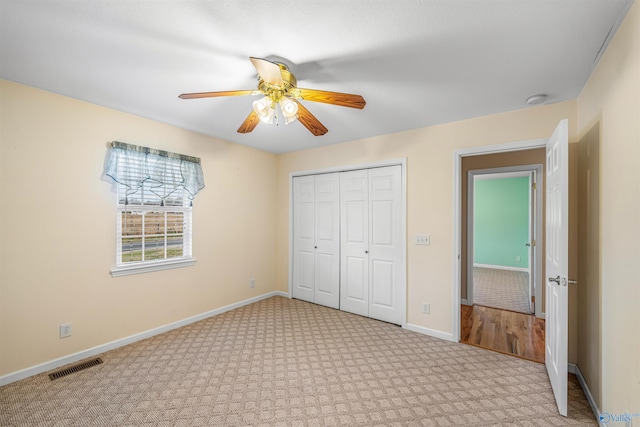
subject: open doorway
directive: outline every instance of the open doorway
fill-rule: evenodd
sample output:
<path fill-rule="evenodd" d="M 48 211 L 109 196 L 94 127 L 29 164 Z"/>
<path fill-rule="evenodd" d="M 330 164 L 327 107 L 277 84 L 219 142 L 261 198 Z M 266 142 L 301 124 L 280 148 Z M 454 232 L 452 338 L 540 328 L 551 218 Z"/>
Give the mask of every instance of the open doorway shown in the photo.
<path fill-rule="evenodd" d="M 537 361 L 544 362 L 544 339 L 543 250 L 544 174 L 545 152 L 544 148 L 524 149 L 517 148 L 513 151 L 464 156 L 461 160 L 460 175 L 460 228 L 461 232 L 459 312 L 460 342 L 466 343 Z M 509 281 L 510 277 L 520 279 L 518 305 L 504 301 L 513 297 L 497 281 Z M 513 220 L 504 217 L 512 208 L 521 211 L 517 231 L 506 223 Z M 517 187 L 521 190 L 516 196 L 505 187 Z M 491 281 L 489 288 L 482 289 L 481 279 Z M 477 200 L 474 196 L 490 195 L 489 200 Z M 474 204 L 481 211 L 479 215 L 474 215 Z M 502 227 L 502 237 L 495 227 Z M 476 230 L 484 225 L 488 230 Z"/>
<path fill-rule="evenodd" d="M 537 180 L 542 174 L 542 164 L 474 170 L 468 171 L 467 236 L 467 305 L 478 305 L 528 314 L 535 314 L 535 300 L 541 301 L 539 282 L 541 255 L 537 243 L 541 222 L 541 192 L 537 191 Z"/>

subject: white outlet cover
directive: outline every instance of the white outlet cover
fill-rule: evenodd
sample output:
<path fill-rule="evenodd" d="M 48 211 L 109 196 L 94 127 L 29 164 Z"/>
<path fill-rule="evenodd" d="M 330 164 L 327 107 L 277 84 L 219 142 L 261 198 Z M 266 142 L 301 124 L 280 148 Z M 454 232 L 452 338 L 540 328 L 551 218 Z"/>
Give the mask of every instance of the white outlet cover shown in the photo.
<path fill-rule="evenodd" d="M 415 237 L 415 244 L 418 245 L 430 245 L 430 235 L 428 234 L 417 234 Z"/>
<path fill-rule="evenodd" d="M 71 323 L 67 323 L 65 324 L 61 324 L 60 327 L 60 338 L 63 338 L 68 337 L 72 335 L 72 325 Z"/>

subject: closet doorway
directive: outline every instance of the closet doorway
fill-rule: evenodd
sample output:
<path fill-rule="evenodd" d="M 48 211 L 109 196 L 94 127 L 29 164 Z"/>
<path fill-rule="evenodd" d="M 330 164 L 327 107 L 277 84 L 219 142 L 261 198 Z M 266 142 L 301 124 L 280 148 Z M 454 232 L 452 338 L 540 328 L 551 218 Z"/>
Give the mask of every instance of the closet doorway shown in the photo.
<path fill-rule="evenodd" d="M 291 297 L 331 307 L 406 327 L 406 174 L 405 159 L 391 161 L 292 173 L 290 177 L 290 222 L 289 293 Z"/>

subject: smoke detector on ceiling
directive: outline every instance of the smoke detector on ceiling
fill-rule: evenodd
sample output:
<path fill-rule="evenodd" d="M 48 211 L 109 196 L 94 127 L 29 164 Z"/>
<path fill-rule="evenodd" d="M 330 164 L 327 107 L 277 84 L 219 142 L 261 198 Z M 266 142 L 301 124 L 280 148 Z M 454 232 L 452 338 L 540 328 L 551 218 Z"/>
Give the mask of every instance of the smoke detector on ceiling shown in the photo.
<path fill-rule="evenodd" d="M 537 105 L 541 104 L 545 102 L 547 98 L 547 95 L 543 94 L 537 94 L 539 95 L 534 95 L 529 97 L 525 102 L 529 105 Z"/>

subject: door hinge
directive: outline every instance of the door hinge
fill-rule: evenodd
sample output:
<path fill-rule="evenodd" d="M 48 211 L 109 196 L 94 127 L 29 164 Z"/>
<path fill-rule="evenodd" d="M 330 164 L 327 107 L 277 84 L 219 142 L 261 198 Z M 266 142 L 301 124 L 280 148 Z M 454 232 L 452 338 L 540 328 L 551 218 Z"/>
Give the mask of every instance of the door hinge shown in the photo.
<path fill-rule="evenodd" d="M 536 245 L 536 241 L 537 240 L 533 239 L 531 241 L 531 247 L 535 247 Z"/>
<path fill-rule="evenodd" d="M 537 183 L 535 182 L 532 183 L 532 188 L 533 190 L 537 190 Z"/>

